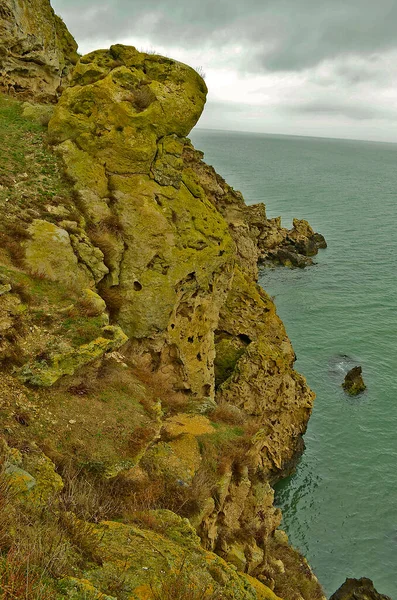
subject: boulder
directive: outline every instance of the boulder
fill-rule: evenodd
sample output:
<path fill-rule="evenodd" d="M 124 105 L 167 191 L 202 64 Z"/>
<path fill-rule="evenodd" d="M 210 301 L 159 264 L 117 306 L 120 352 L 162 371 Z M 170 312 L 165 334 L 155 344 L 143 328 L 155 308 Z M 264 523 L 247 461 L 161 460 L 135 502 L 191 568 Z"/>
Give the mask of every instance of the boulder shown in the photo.
<path fill-rule="evenodd" d="M 360 393 L 366 389 L 366 386 L 363 380 L 362 375 L 362 370 L 361 366 L 356 366 L 351 369 L 346 375 L 342 386 L 348 394 L 352 395 L 356 395 Z"/>

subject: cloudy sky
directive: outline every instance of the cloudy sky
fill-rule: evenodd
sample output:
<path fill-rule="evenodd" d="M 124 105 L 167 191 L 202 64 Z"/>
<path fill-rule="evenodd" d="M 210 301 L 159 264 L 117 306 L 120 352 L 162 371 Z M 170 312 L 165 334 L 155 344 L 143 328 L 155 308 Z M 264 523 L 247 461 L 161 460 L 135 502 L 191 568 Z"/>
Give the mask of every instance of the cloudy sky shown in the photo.
<path fill-rule="evenodd" d="M 82 53 L 120 43 L 133 45 L 142 50 L 156 51 L 199 68 L 204 72 L 209 91 L 207 105 L 198 127 L 287 134 L 364 139 L 397 142 L 397 0 L 89 0 L 52 0 L 53 7 L 64 20 L 76 39 Z"/>

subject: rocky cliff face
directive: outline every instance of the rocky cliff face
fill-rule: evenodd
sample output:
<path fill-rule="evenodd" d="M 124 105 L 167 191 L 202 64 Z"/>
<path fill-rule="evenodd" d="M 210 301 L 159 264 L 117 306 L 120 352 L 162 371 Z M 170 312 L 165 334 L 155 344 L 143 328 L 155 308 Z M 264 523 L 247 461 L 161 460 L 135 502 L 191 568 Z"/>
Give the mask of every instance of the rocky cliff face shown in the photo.
<path fill-rule="evenodd" d="M 297 221 L 289 233 L 276 221 L 267 220 L 263 204 L 247 208 L 242 197 L 208 166 L 186 137 L 203 110 L 207 91 L 204 81 L 193 69 L 170 59 L 138 52 L 135 48 L 119 45 L 81 57 L 49 121 L 48 134 L 58 159 L 44 148 L 41 127 L 25 120 L 17 103 L 3 99 L 0 108 L 8 127 L 0 148 L 7 155 L 7 143 L 20 143 L 23 165 L 8 158 L 1 175 L 0 201 L 7 210 L 0 237 L 0 358 L 2 362 L 0 408 L 2 419 L 4 477 L 15 493 L 3 500 L 24 514 L 29 503 L 33 512 L 29 522 L 48 527 L 43 509 L 50 504 L 56 512 L 54 537 L 64 536 L 69 567 L 45 571 L 51 581 L 63 579 L 56 592 L 70 598 L 284 598 L 290 600 L 323 598 L 321 588 L 304 559 L 290 545 L 279 527 L 281 515 L 273 506 L 273 482 L 290 471 L 300 450 L 314 395 L 293 367 L 294 352 L 271 299 L 256 283 L 258 258 L 267 259 L 281 250 L 304 258 L 322 244 L 306 222 Z M 40 33 L 55 23 L 49 4 L 35 15 L 40 21 L 32 34 L 59 50 L 58 38 Z M 8 24 L 3 37 L 23 19 L 19 5 L 1 13 Z M 34 61 L 34 76 L 23 84 L 36 95 L 43 73 Z M 7 547 L 24 547 L 14 523 Z M 44 172 L 37 188 L 37 173 L 32 156 L 42 161 Z M 41 112 L 38 106 L 24 108 L 27 116 Z M 17 60 L 4 50 L 5 64 Z M 184 596 L 176 596 L 177 586 L 183 583 Z M 30 25 L 18 29 L 24 40 Z M 41 148 L 39 158 L 28 145 Z M 63 168 L 69 183 L 59 175 Z"/>
<path fill-rule="evenodd" d="M 43 101 L 53 101 L 57 95 L 57 89 L 61 84 L 62 78 L 66 76 L 70 66 L 77 63 L 77 45 L 61 19 L 55 14 L 47 0 L 1 0 L 0 5 L 0 89 L 20 97 L 33 98 Z"/>

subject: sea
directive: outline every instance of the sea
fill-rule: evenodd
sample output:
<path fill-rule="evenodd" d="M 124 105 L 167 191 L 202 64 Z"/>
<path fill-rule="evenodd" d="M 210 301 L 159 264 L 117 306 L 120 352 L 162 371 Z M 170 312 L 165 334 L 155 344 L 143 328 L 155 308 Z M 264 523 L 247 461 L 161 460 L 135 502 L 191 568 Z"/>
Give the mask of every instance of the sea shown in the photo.
<path fill-rule="evenodd" d="M 265 202 L 268 218 L 281 216 L 283 225 L 289 228 L 294 217 L 307 219 L 314 229 L 325 236 L 329 247 L 319 252 L 314 265 L 306 269 L 266 268 L 260 272 L 259 283 L 275 300 L 277 311 L 284 323 L 297 355 L 296 369 L 304 375 L 317 396 L 305 439 L 306 449 L 294 475 L 276 485 L 276 503 L 283 511 L 283 526 L 291 543 L 305 555 L 329 596 L 349 577 L 370 577 L 379 592 L 397 599 L 397 169 L 397 144 L 321 138 L 244 133 L 194 129 L 190 137 L 197 148 L 205 152 L 205 161 L 214 166 L 230 185 L 242 192 L 247 204 Z M 355 365 L 361 365 L 367 390 L 356 398 L 347 396 L 341 386 L 346 372 Z"/>

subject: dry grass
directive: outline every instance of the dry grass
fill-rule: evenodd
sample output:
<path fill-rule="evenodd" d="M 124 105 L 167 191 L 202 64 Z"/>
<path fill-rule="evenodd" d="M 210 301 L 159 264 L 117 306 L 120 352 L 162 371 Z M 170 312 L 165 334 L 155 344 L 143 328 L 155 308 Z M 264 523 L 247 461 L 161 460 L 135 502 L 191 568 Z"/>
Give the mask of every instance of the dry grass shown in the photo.
<path fill-rule="evenodd" d="M 118 286 L 110 287 L 100 286 L 99 293 L 105 302 L 111 321 L 113 322 L 116 320 L 124 301 L 124 296 L 122 292 Z"/>
<path fill-rule="evenodd" d="M 304 559 L 296 550 L 289 546 L 281 545 L 276 544 L 271 550 L 272 555 L 275 556 L 283 562 L 285 569 L 285 573 L 272 573 L 275 583 L 275 587 L 274 591 L 278 596 L 292 600 L 299 600 L 302 598 L 305 600 L 319 600 L 325 595 L 319 583 L 313 577 L 310 569 Z"/>
<path fill-rule="evenodd" d="M 12 292 L 17 294 L 20 298 L 23 303 L 28 304 L 32 302 L 33 297 L 28 285 L 26 283 L 22 282 L 13 282 L 12 285 Z"/>
<path fill-rule="evenodd" d="M 23 246 L 19 240 L 15 239 L 10 235 L 8 233 L 0 232 L 0 246 L 5 249 L 8 253 L 11 260 L 15 266 L 20 268 L 24 268 L 25 256 L 25 251 Z"/>
<path fill-rule="evenodd" d="M 21 562 L 21 557 L 14 550 L 10 550 L 0 561 L 0 600 L 53 600 L 54 596 L 54 590 L 43 581 L 43 576 L 26 560 Z"/>
<path fill-rule="evenodd" d="M 116 489 L 116 484 L 91 477 L 81 469 L 76 470 L 70 462 L 62 467 L 61 473 L 64 484 L 60 498 L 60 504 L 63 511 L 70 513 L 74 513 L 78 519 L 94 523 L 113 518 L 121 512 L 122 500 Z"/>
<path fill-rule="evenodd" d="M 148 387 L 153 398 L 158 398 L 161 402 L 163 408 L 167 410 L 168 413 L 173 414 L 183 411 L 188 401 L 187 395 L 182 392 L 174 390 L 172 380 L 169 375 L 165 375 L 159 370 L 152 370 L 147 367 L 134 366 L 132 370 L 135 376 Z"/>
<path fill-rule="evenodd" d="M 128 441 L 128 448 L 133 456 L 138 455 L 154 438 L 156 434 L 155 428 L 150 425 L 143 425 L 135 428 Z"/>
<path fill-rule="evenodd" d="M 212 421 L 220 423 L 224 423 L 232 425 L 241 425 L 244 421 L 244 415 L 241 410 L 237 407 L 233 405 L 223 401 L 222 400 L 212 412 L 211 411 L 210 417 Z"/>
<path fill-rule="evenodd" d="M 150 106 L 156 99 L 155 95 L 148 85 L 143 85 L 143 86 L 133 91 L 126 99 L 128 101 L 133 105 L 136 110 L 140 112 L 144 110 Z"/>
<path fill-rule="evenodd" d="M 123 232 L 123 226 L 118 215 L 112 214 L 103 219 L 100 226 L 102 230 L 104 230 L 117 235 L 121 235 Z"/>
<path fill-rule="evenodd" d="M 213 584 L 207 584 L 200 581 L 193 573 L 184 558 L 181 563 L 174 571 L 162 576 L 159 583 L 151 583 L 151 590 L 154 600 L 221 600 L 225 598 L 219 591 L 215 589 Z"/>

